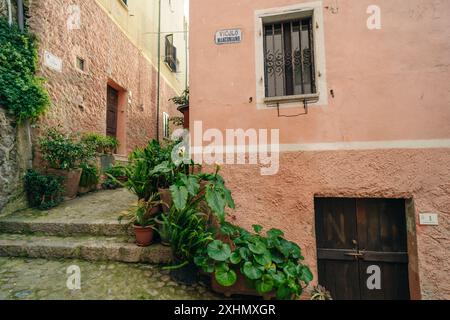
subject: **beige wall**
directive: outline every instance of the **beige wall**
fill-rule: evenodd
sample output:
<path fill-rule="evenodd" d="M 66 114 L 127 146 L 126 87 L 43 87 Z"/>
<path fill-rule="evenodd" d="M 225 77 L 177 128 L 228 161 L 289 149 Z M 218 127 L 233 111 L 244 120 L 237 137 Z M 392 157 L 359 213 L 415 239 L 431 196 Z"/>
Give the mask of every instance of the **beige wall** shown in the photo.
<path fill-rule="evenodd" d="M 128 7 L 120 0 L 96 0 L 111 16 L 124 32 L 130 37 L 131 41 L 143 51 L 145 56 L 149 58 L 155 67 L 157 67 L 158 61 L 158 20 L 159 0 L 128 0 Z M 187 76 L 186 67 L 186 57 L 185 48 L 187 44 L 187 39 L 185 38 L 184 11 L 185 0 L 161 0 L 161 33 L 161 71 L 163 79 L 169 83 L 178 94 L 184 90 Z M 179 69 L 177 73 L 171 72 L 164 62 L 164 36 L 174 31 L 174 43 L 178 50 Z"/>

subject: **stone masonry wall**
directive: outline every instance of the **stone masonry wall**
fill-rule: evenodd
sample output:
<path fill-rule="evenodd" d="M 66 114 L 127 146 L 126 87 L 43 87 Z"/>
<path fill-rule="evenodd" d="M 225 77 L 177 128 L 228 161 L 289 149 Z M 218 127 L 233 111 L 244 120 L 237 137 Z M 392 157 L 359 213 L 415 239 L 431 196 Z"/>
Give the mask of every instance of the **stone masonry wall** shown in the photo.
<path fill-rule="evenodd" d="M 18 187 L 19 181 L 18 159 L 17 149 L 16 130 L 14 120 L 7 114 L 5 109 L 0 106 L 0 212 Z"/>
<path fill-rule="evenodd" d="M 96 2 L 91 0 L 46 0 L 32 2 L 29 12 L 30 17 L 29 24 L 32 31 L 37 35 L 40 46 L 40 55 L 41 75 L 47 79 L 47 86 L 52 100 L 52 107 L 39 123 L 41 130 L 47 126 L 61 125 L 68 131 L 106 133 L 106 115 L 107 83 L 113 82 L 127 91 L 128 99 L 126 107 L 126 148 L 128 152 L 139 146 L 143 146 L 151 139 L 156 137 L 156 89 L 157 71 L 150 62 Z M 172 103 L 167 100 L 175 94 L 174 90 L 161 78 L 161 112 L 166 111 L 171 117 L 180 115 Z M 44 64 L 44 55 L 46 51 L 62 59 L 62 72 L 54 71 Z M 81 14 L 79 28 L 71 29 L 66 26 L 71 17 L 68 8 L 72 5 L 79 5 Z M 77 56 L 85 60 L 86 70 L 81 72 L 76 66 Z"/>

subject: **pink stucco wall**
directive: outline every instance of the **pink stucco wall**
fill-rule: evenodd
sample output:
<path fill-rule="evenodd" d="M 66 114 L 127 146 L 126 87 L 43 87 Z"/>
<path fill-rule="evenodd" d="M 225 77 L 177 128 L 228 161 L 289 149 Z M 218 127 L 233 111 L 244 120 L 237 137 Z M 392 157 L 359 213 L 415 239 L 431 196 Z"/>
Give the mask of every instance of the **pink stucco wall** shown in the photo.
<path fill-rule="evenodd" d="M 280 144 L 308 144 L 311 151 L 299 151 L 281 153 L 279 174 L 273 176 L 261 177 L 258 165 L 225 165 L 223 172 L 237 202 L 236 221 L 247 227 L 256 223 L 285 230 L 288 237 L 302 245 L 311 267 L 316 268 L 316 256 L 313 201 L 315 196 L 401 198 L 413 200 L 414 207 L 408 228 L 412 237 L 410 245 L 418 246 L 410 251 L 411 275 L 419 284 L 412 298 L 437 299 L 450 299 L 450 89 L 450 39 L 447 34 L 450 29 L 450 2 L 445 0 L 338 0 L 323 0 L 328 105 L 310 106 L 308 115 L 290 118 L 278 118 L 276 110 L 258 110 L 254 102 L 256 93 L 254 18 L 256 10 L 285 6 L 309 1 L 293 0 L 237 0 L 231 1 L 197 0 L 191 2 L 190 68 L 191 100 L 190 107 L 191 129 L 194 121 L 203 121 L 203 127 L 220 129 L 251 128 L 280 129 Z M 241 28 L 244 35 L 241 44 L 216 46 L 213 40 L 216 31 L 229 28 Z M 382 29 L 369 31 L 366 25 L 368 5 L 380 5 L 382 17 Z M 439 214 L 439 225 L 431 227 L 419 226 L 417 215 L 422 212 L 434 212 Z M 371 142 L 372 146 L 359 146 L 357 151 L 345 146 L 347 142 Z M 330 143 L 330 150 L 314 151 L 315 144 Z M 297 114 L 304 110 L 300 108 L 282 109 L 284 114 Z M 325 8 L 337 5 L 339 9 L 336 14 Z M 394 147 L 390 143 L 403 141 Z M 334 91 L 334 98 L 328 93 Z"/>

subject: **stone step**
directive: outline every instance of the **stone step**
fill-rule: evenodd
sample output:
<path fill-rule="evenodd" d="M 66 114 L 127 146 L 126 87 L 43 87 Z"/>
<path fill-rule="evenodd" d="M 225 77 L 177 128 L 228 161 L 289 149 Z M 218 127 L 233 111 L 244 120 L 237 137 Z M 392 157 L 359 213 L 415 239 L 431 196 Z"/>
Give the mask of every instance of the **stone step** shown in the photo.
<path fill-rule="evenodd" d="M 15 219 L 10 219 L 6 220 L 0 220 L 0 233 L 23 234 L 41 234 L 51 236 L 65 237 L 82 235 L 105 236 L 125 236 L 133 234 L 133 230 L 125 224 L 121 224 L 117 221 L 91 221 L 87 222 L 79 221 L 38 221 Z"/>
<path fill-rule="evenodd" d="M 145 248 L 139 247 L 133 243 L 133 238 L 127 237 L 63 237 L 8 234 L 0 234 L 0 256 L 7 257 L 22 257 L 52 259 L 80 259 L 90 261 L 111 261 L 133 263 L 170 264 L 172 260 L 171 248 L 156 244 Z"/>
<path fill-rule="evenodd" d="M 7 233 L 30 234 L 35 233 L 48 235 L 65 237 L 83 235 L 108 236 L 120 236 L 129 235 L 131 228 L 127 228 L 126 220 L 121 224 L 117 218 L 133 209 L 133 205 L 137 203 L 137 198 L 128 191 L 124 189 L 114 190 L 96 192 L 64 203 L 54 209 L 46 211 L 41 211 L 30 209 L 6 215 L 0 217 L 0 233 Z"/>

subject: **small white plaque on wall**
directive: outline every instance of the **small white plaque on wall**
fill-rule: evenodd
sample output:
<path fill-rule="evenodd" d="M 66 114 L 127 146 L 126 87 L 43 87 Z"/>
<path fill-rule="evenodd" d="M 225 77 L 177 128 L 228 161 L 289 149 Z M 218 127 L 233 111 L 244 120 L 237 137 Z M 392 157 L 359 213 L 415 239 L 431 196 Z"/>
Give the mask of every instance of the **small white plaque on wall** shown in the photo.
<path fill-rule="evenodd" d="M 438 218 L 438 214 L 434 213 L 423 213 L 419 214 L 419 220 L 420 225 L 429 226 L 435 226 L 439 225 Z"/>
<path fill-rule="evenodd" d="M 62 72 L 62 68 L 63 64 L 62 59 L 58 57 L 47 51 L 45 51 L 44 56 L 44 64 L 49 68 L 53 70 L 58 72 Z"/>

